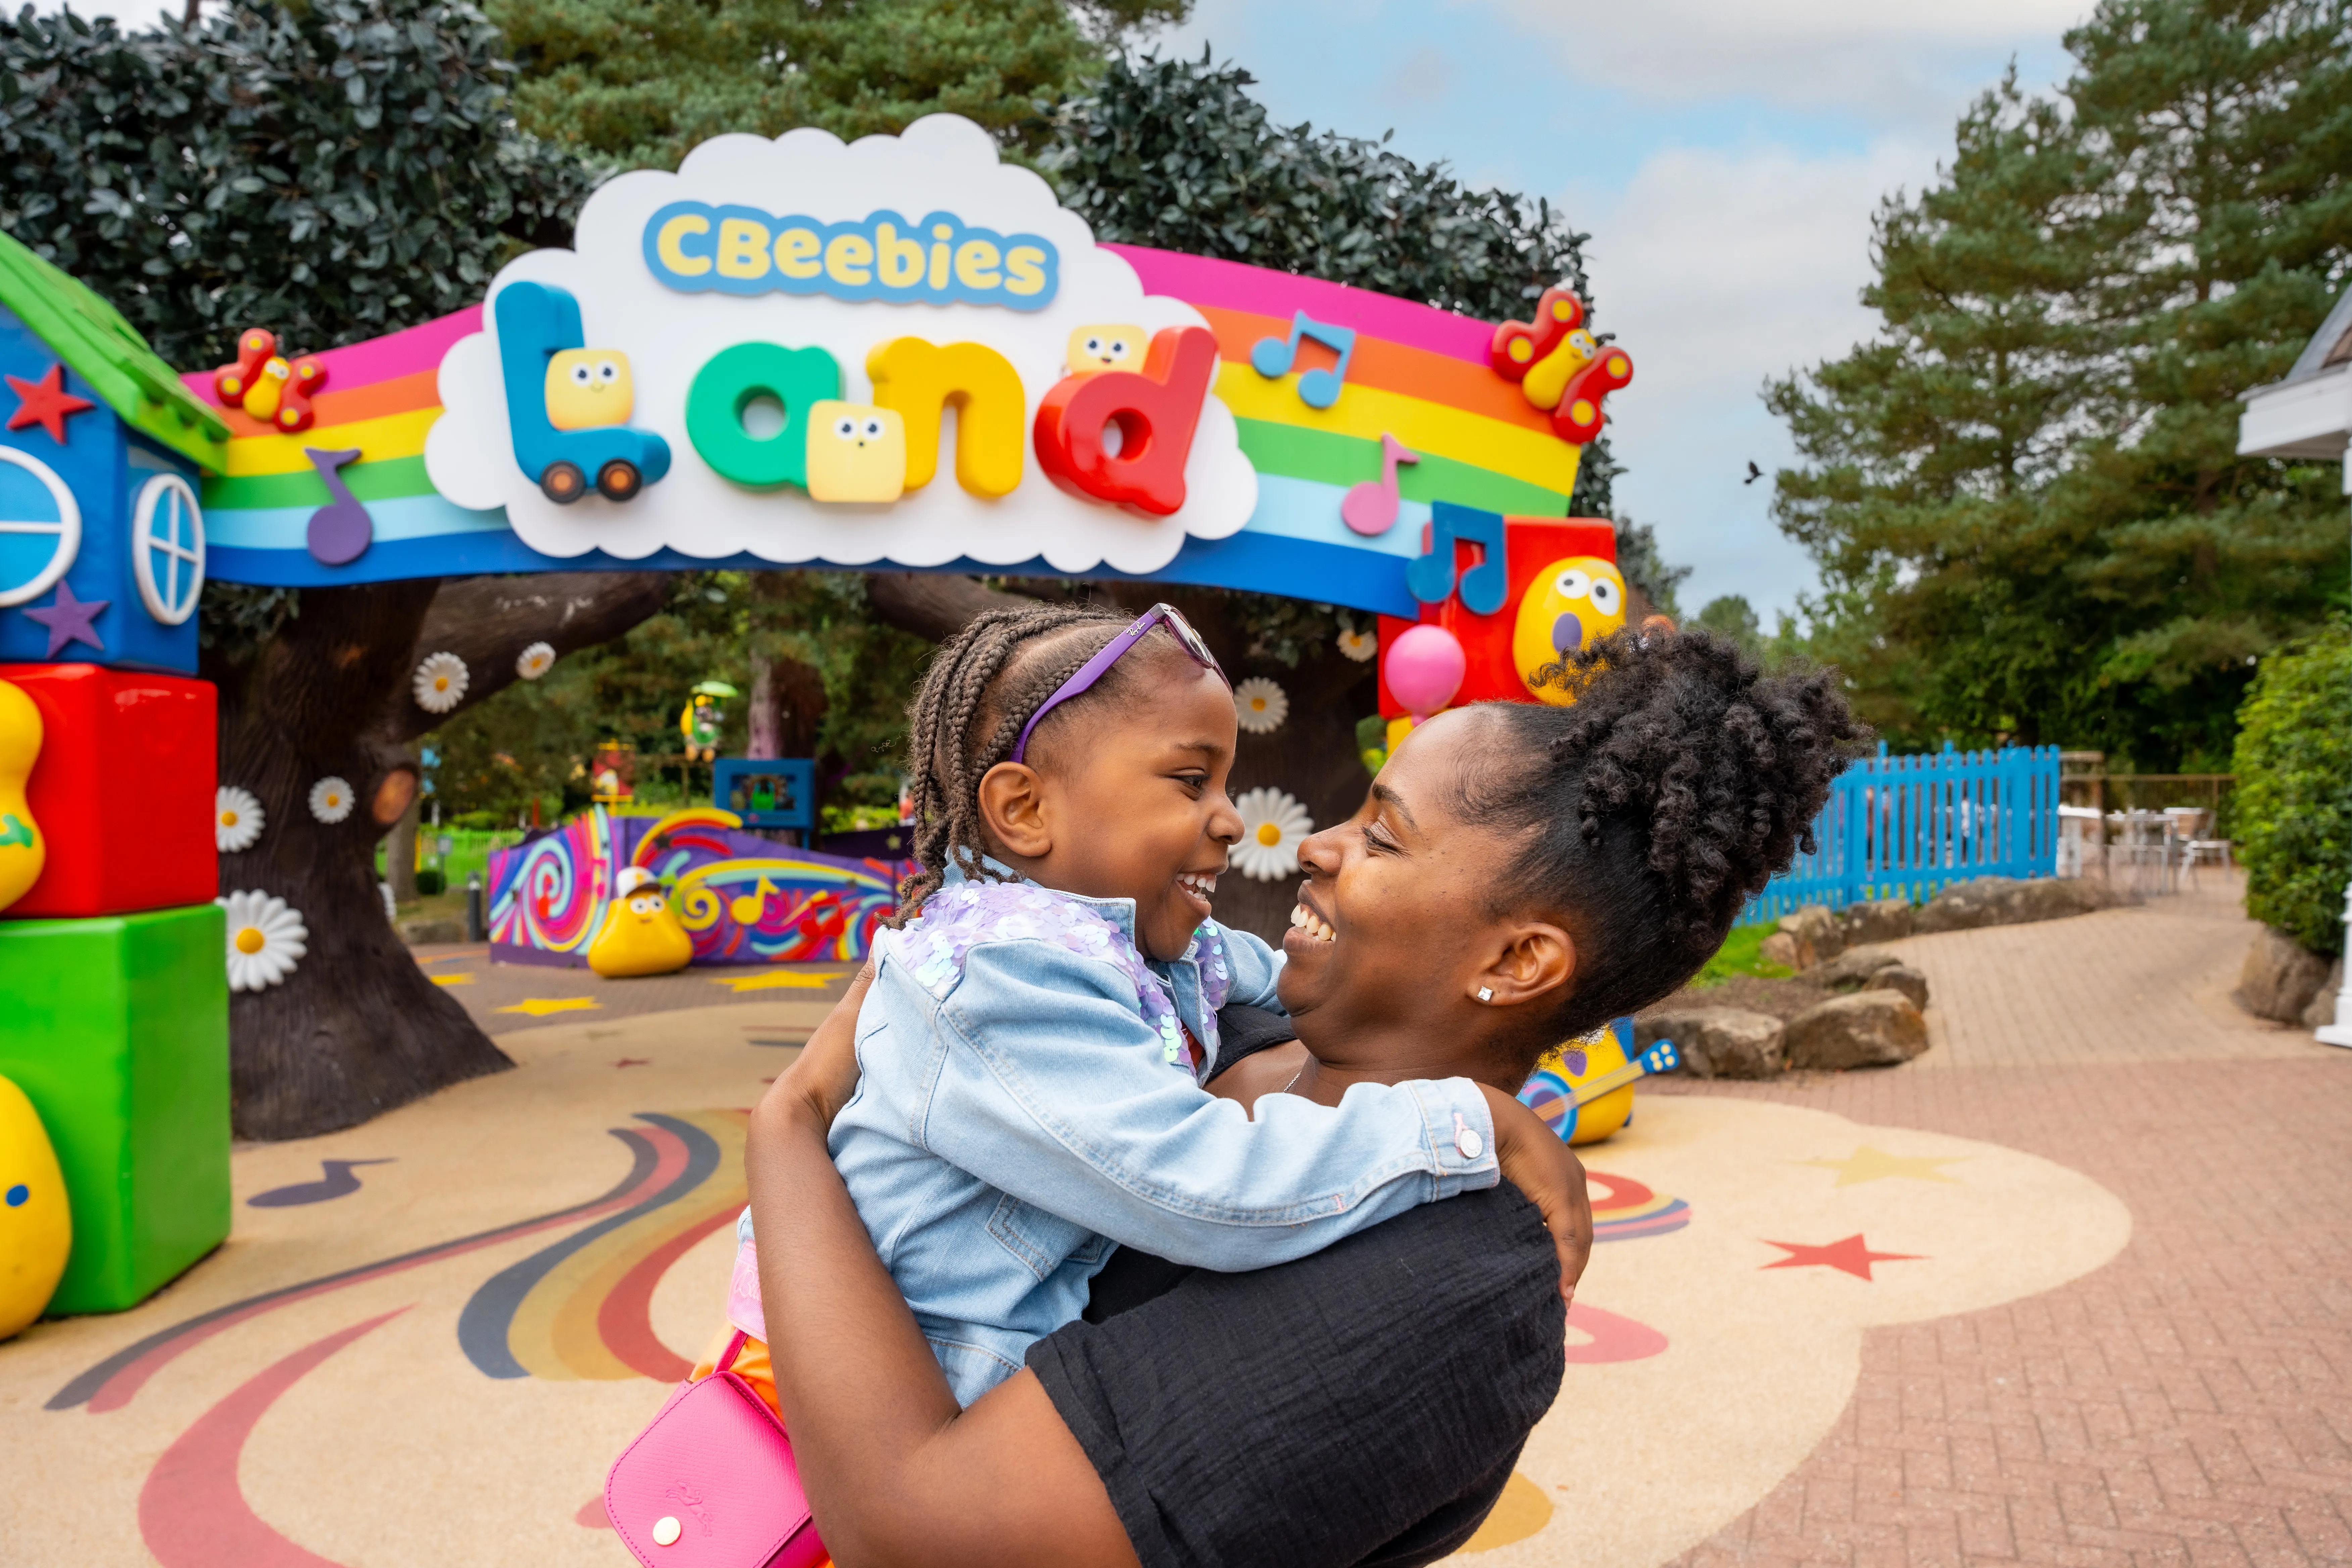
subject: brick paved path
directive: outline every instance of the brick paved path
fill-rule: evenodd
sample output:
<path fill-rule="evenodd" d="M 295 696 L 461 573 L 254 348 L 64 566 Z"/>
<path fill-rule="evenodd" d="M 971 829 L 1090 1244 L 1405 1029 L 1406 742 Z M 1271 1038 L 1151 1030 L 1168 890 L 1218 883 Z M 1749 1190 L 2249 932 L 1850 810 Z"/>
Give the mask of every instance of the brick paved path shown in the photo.
<path fill-rule="evenodd" d="M 1828 1109 L 1863 1122 L 1904 1125 L 1995 1141 L 2069 1164 L 2103 1183 L 2132 1208 L 2135 1236 L 2115 1263 L 2063 1289 L 1992 1310 L 1869 1333 L 1858 1388 L 1833 1435 L 1758 1507 L 1679 1561 L 1691 1566 L 1851 1563 L 1855 1568 L 2023 1563 L 2089 1568 L 2352 1563 L 2352 1054 L 2238 1015 L 2226 999 L 2252 929 L 2210 872 L 2205 893 L 2070 921 L 1915 939 L 1900 945 L 1933 984 L 1929 1055 L 1902 1068 L 1751 1085 L 1660 1083 L 1657 1091 L 1745 1094 Z M 2034 1245 L 2032 1215 L 2019 1215 L 2017 1245 Z"/>

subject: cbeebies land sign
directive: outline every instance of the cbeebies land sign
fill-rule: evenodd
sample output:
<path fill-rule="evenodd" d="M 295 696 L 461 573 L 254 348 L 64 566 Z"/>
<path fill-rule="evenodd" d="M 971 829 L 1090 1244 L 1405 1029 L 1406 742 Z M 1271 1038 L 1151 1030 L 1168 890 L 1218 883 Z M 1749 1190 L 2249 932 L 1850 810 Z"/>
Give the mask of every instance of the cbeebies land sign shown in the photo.
<path fill-rule="evenodd" d="M 482 331 L 453 345 L 438 370 L 443 411 L 425 446 L 428 475 L 444 497 L 471 509 L 502 509 L 521 541 L 544 555 L 643 558 L 667 547 L 694 557 L 934 566 L 963 558 L 1006 566 L 1041 557 L 1055 571 L 1153 572 L 1171 562 L 1185 537 L 1224 538 L 1244 526 L 1258 490 L 1230 413 L 1213 395 L 1217 345 L 1200 315 L 1182 301 L 1144 294 L 1133 271 L 1027 171 L 1002 164 L 986 132 L 961 117 L 939 116 L 848 145 L 812 129 L 773 140 L 726 135 L 695 148 L 677 173 L 635 171 L 606 183 L 585 204 L 572 248 L 521 256 L 492 283 Z"/>

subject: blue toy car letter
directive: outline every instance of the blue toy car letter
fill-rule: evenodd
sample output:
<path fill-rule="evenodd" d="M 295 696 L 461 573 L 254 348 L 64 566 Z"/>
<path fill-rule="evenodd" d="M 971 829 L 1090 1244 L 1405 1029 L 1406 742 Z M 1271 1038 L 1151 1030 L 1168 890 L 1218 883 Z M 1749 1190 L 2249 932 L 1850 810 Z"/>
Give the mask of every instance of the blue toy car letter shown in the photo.
<path fill-rule="evenodd" d="M 523 280 L 505 287 L 497 296 L 494 310 L 513 451 L 519 466 L 550 500 L 566 506 L 583 498 L 591 484 L 610 501 L 626 501 L 667 474 L 672 458 L 662 437 L 626 426 L 632 398 L 626 356 L 618 351 L 587 351 L 577 301 L 568 290 Z M 560 420 L 551 416 L 550 384 L 558 384 Z"/>

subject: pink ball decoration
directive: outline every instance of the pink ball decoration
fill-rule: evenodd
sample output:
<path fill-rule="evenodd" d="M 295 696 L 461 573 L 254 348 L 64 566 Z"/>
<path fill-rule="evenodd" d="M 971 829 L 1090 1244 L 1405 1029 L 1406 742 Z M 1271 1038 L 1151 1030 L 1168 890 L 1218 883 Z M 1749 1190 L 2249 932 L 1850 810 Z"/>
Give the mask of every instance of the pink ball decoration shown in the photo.
<path fill-rule="evenodd" d="M 1443 626 L 1424 623 L 1406 629 L 1389 647 L 1382 670 L 1391 693 L 1419 722 L 1444 709 L 1458 690 L 1466 673 L 1466 656 L 1457 638 Z"/>

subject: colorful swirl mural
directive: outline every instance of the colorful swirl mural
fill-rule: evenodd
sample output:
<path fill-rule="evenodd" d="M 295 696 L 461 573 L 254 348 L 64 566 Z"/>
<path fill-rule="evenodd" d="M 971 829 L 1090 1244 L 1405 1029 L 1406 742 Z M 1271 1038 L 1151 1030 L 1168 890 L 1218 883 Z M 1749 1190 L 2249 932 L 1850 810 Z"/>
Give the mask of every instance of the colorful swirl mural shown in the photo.
<path fill-rule="evenodd" d="M 489 867 L 489 932 L 494 961 L 583 965 L 624 867 L 644 866 L 664 885 L 694 945 L 694 963 L 716 964 L 861 961 L 869 951 L 878 923 L 895 906 L 895 888 L 911 868 L 905 861 L 861 860 L 791 848 L 736 828 L 733 814 L 705 806 L 660 817 L 615 816 L 601 807 L 523 845 L 493 853 Z"/>

